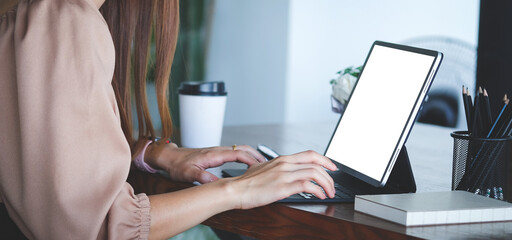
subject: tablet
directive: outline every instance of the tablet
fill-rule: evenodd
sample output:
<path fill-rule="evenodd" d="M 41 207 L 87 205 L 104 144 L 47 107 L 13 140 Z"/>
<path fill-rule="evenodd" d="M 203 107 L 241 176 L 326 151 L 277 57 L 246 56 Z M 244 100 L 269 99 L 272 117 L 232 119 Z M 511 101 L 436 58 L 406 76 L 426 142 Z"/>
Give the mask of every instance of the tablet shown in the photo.
<path fill-rule="evenodd" d="M 407 138 L 443 57 L 441 52 L 377 41 L 371 47 L 357 82 L 346 104 L 346 108 L 339 121 L 326 150 L 325 155 L 336 163 L 341 170 L 374 186 L 384 186 L 390 174 L 396 160 Z"/>

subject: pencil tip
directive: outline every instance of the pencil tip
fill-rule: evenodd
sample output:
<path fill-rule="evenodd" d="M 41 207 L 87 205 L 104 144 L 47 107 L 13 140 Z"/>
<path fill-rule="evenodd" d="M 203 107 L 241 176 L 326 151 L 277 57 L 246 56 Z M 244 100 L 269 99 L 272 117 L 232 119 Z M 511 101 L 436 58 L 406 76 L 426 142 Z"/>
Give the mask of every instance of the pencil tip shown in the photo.
<path fill-rule="evenodd" d="M 483 93 L 483 91 L 480 85 L 478 92 L 479 90 L 479 93 Z"/>
<path fill-rule="evenodd" d="M 466 90 L 464 86 L 462 86 L 462 91 L 463 95 L 467 94 Z"/>
<path fill-rule="evenodd" d="M 485 88 L 484 88 L 483 92 L 484 96 L 488 96 L 488 94 Z"/>

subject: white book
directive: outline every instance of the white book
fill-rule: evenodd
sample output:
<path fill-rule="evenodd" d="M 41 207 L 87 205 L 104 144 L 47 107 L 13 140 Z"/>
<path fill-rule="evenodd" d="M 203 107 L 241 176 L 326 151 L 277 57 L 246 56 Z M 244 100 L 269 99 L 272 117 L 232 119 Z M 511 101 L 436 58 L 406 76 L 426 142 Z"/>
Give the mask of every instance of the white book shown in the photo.
<path fill-rule="evenodd" d="M 464 191 L 447 191 L 445 192 L 431 192 L 396 194 L 368 195 L 357 195 L 355 198 L 355 211 L 364 213 L 407 226 L 435 225 L 440 224 L 472 223 L 479 222 L 508 221 L 512 220 L 512 204 L 507 202 L 487 197 Z"/>

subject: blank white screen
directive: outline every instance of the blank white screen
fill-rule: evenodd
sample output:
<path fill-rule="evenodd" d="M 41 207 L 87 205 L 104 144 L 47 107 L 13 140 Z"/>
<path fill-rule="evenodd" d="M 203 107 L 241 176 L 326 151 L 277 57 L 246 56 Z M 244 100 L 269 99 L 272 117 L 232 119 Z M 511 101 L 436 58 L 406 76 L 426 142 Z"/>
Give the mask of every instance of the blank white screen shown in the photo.
<path fill-rule="evenodd" d="M 393 153 L 424 84 L 435 57 L 381 46 L 375 45 L 356 86 L 350 100 L 334 134 L 326 153 L 327 157 L 378 181 L 384 176 L 388 164 L 392 157 Z"/>

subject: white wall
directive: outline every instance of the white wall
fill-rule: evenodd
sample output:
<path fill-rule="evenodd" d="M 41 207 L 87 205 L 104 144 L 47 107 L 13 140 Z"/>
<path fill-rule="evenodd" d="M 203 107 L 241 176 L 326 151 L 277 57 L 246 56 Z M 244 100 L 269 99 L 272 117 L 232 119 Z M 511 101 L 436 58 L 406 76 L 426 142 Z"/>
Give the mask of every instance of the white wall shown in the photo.
<path fill-rule="evenodd" d="M 279 123 L 284 121 L 285 97 L 282 92 L 286 87 L 285 71 L 287 59 L 288 20 L 289 2 L 285 0 L 278 1 L 268 0 L 263 1 L 257 0 L 242 1 L 238 0 L 216 0 L 214 8 L 214 17 L 212 25 L 212 33 L 207 62 L 206 80 L 213 81 L 221 80 L 226 83 L 228 94 L 225 119 L 225 125 L 236 125 L 266 123 Z"/>
<path fill-rule="evenodd" d="M 428 35 L 443 35 L 458 38 L 476 46 L 477 41 L 479 0 L 425 0 L 417 1 L 399 0 L 375 1 L 319 0 L 315 1 L 299 0 L 217 0 L 216 4 L 207 74 L 207 79 L 226 81 L 229 93 L 225 125 L 239 125 L 260 123 L 305 122 L 339 118 L 330 109 L 330 88 L 329 81 L 337 71 L 348 66 L 362 64 L 374 39 L 399 43 L 414 37 Z"/>

